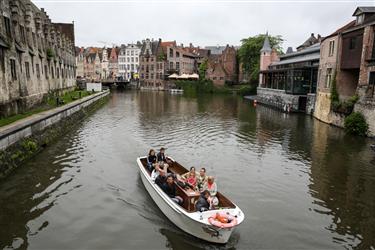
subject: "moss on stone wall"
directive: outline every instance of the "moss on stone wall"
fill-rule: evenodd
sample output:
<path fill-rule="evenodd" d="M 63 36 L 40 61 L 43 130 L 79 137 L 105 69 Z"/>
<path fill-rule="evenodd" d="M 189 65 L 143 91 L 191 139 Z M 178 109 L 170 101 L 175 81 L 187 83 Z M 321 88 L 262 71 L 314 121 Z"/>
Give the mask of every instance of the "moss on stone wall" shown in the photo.
<path fill-rule="evenodd" d="M 47 146 L 52 144 L 63 135 L 70 131 L 75 127 L 78 126 L 83 119 L 90 115 L 108 101 L 109 97 L 108 95 L 75 113 L 70 116 L 63 119 L 58 123 L 50 126 L 41 132 L 35 133 L 32 136 L 25 138 L 4 150 L 0 150 L 0 180 L 10 174 L 13 170 L 22 165 L 26 161 L 33 157 Z"/>

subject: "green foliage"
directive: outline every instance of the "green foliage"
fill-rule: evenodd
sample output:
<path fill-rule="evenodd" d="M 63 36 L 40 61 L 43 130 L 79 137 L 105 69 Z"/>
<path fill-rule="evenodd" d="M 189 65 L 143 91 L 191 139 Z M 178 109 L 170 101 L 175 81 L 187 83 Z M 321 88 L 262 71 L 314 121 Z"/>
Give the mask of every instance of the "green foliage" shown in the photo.
<path fill-rule="evenodd" d="M 46 55 L 47 53 L 47 58 L 50 59 L 55 57 L 55 53 L 54 53 L 53 49 L 49 48 L 47 48 Z"/>
<path fill-rule="evenodd" d="M 166 59 L 164 53 L 161 52 L 158 56 L 157 59 L 158 61 L 162 61 Z"/>
<path fill-rule="evenodd" d="M 37 149 L 37 143 L 32 140 L 28 139 L 24 140 L 21 144 L 22 147 L 26 152 L 31 154 L 32 153 L 36 151 Z"/>
<path fill-rule="evenodd" d="M 256 95 L 257 93 L 257 87 L 254 85 L 247 85 L 249 86 L 244 86 L 240 88 L 237 92 L 238 95 L 243 96 L 252 95 Z"/>
<path fill-rule="evenodd" d="M 366 136 L 368 131 L 368 125 L 364 116 L 359 112 L 353 112 L 353 113 L 346 117 L 344 122 L 345 130 L 347 133 L 361 136 Z"/>
<path fill-rule="evenodd" d="M 336 82 L 336 71 L 335 73 L 332 80 L 331 85 L 331 103 L 333 106 L 338 105 L 339 101 L 340 103 L 339 96 L 337 91 Z"/>
<path fill-rule="evenodd" d="M 208 62 L 206 58 L 200 65 L 198 71 L 199 69 L 199 79 L 203 80 L 204 79 L 205 79 L 206 72 L 208 67 Z"/>
<path fill-rule="evenodd" d="M 204 79 L 206 80 L 192 81 L 183 81 L 185 80 L 176 81 L 176 86 L 184 90 L 184 94 L 191 95 L 197 94 L 200 93 L 218 93 L 223 94 L 232 92 L 231 91 L 231 90 L 225 87 L 218 87 L 214 86 L 213 82 L 210 80 Z"/>
<path fill-rule="evenodd" d="M 256 36 L 247 38 L 241 40 L 241 46 L 238 52 L 238 57 L 240 64 L 241 62 L 245 74 L 249 74 L 250 81 L 257 81 L 259 76 L 260 58 L 260 51 L 263 45 L 265 38 L 265 34 L 261 34 Z M 271 47 L 275 49 L 279 54 L 283 54 L 281 46 L 284 40 L 279 36 L 269 36 L 270 43 Z"/>

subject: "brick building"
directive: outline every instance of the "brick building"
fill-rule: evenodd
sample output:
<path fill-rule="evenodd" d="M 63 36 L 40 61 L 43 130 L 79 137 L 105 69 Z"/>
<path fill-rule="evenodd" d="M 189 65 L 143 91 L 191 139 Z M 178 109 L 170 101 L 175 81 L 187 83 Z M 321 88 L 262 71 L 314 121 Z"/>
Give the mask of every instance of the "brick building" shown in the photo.
<path fill-rule="evenodd" d="M 234 84 L 238 82 L 238 74 L 237 57 L 237 53 L 236 49 L 232 46 L 227 45 L 222 51 L 221 54 L 213 54 L 212 52 L 208 58 L 208 65 L 206 73 L 206 78 L 213 81 L 214 85 L 219 86 L 224 86 L 225 83 Z"/>
<path fill-rule="evenodd" d="M 315 117 L 327 123 L 342 127 L 344 126 L 344 117 L 353 110 L 347 110 L 339 106 L 337 107 L 331 103 L 331 86 L 335 76 L 336 78 L 336 87 L 339 97 L 341 103 L 356 95 L 360 98 L 354 106 L 354 110 L 363 113 L 369 125 L 370 135 L 375 135 L 375 97 L 374 93 L 375 79 L 375 46 L 374 42 L 375 16 L 375 7 L 358 7 L 355 11 L 353 15 L 356 19 L 323 39 L 322 44 L 320 73 L 317 96 Z"/>
<path fill-rule="evenodd" d="M 5 116 L 23 111 L 41 103 L 47 92 L 66 89 L 74 87 L 75 83 L 75 57 L 74 34 L 74 23 L 70 24 L 52 23 L 44 9 L 39 9 L 29 0 L 4 0 L 0 2 L 0 74 L 0 116 Z"/>
<path fill-rule="evenodd" d="M 164 89 L 164 77 L 165 61 L 166 59 L 161 47 L 161 39 L 155 40 L 145 39 L 147 40 L 143 41 L 140 53 L 139 71 L 140 77 L 140 85 L 143 87 L 153 88 L 157 88 Z"/>
<path fill-rule="evenodd" d="M 167 41 L 163 42 L 161 39 L 155 40 L 146 39 L 143 43 L 140 54 L 140 63 L 139 67 L 140 77 L 140 83 L 142 87 L 164 89 L 169 87 L 169 81 L 168 77 L 173 74 L 179 75 L 197 73 L 197 55 L 191 52 L 182 45 L 178 47 L 175 41 Z"/>

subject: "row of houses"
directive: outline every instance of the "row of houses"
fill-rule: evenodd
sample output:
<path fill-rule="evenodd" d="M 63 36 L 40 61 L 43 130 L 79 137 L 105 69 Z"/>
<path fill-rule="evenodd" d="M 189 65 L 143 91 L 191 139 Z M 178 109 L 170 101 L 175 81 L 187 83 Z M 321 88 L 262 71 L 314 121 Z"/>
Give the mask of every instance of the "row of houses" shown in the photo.
<path fill-rule="evenodd" d="M 339 28 L 331 34 L 323 38 L 312 34 L 310 38 L 295 51 L 289 49 L 285 55 L 278 55 L 270 45 L 268 37 L 265 39 L 260 58 L 260 72 L 258 89 L 258 101 L 288 111 L 296 111 L 305 112 L 324 122 L 344 128 L 344 118 L 353 111 L 361 112 L 365 117 L 369 125 L 369 135 L 375 135 L 375 46 L 374 41 L 375 31 L 375 7 L 358 7 L 352 15 L 355 19 Z"/>
<path fill-rule="evenodd" d="M 118 46 L 113 46 L 113 48 L 106 48 L 90 47 L 86 48 L 82 47 L 76 47 L 76 55 L 77 77 L 80 78 L 86 78 L 93 81 L 98 81 L 108 79 L 119 79 L 127 81 L 138 78 L 139 61 L 141 42 Z"/>
<path fill-rule="evenodd" d="M 39 9 L 29 0 L 1 0 L 0 5 L 0 117 L 6 116 L 12 114 L 28 109 L 41 103 L 44 97 L 48 92 L 72 88 L 75 84 L 75 58 L 74 23 L 53 23 L 47 14 L 43 9 Z"/>
<path fill-rule="evenodd" d="M 237 49 L 232 46 L 213 46 L 204 48 L 196 47 L 191 44 L 189 46 L 179 45 L 174 41 L 166 41 L 150 39 L 146 39 L 141 42 L 110 48 L 98 48 L 94 47 L 84 48 L 76 48 L 77 77 L 86 78 L 95 81 L 99 81 L 105 79 L 115 79 L 128 81 L 135 80 L 139 80 L 141 86 L 145 87 L 162 89 L 168 88 L 171 82 L 169 78 L 172 74 L 180 75 L 198 73 L 199 66 L 204 62 L 207 63 L 207 73 L 206 78 L 212 80 L 215 85 L 222 86 L 226 83 L 234 83 L 238 82 L 238 78 Z"/>

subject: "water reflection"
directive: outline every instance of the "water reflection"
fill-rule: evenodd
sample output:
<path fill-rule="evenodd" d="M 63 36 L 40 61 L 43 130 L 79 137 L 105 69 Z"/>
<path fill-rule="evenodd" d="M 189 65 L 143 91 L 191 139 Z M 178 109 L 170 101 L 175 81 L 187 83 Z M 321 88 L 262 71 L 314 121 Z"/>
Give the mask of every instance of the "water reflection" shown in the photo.
<path fill-rule="evenodd" d="M 328 249 L 341 248 L 370 249 L 375 247 L 375 154 L 369 149 L 370 141 L 345 135 L 341 130 L 326 125 L 304 115 L 286 114 L 261 106 L 253 107 L 251 103 L 235 96 L 182 96 L 159 92 L 122 92 L 113 94 L 109 103 L 54 145 L 48 148 L 5 181 L 0 184 L 0 248 L 29 249 L 123 248 L 128 249 L 272 249 L 276 248 L 297 249 Z M 151 147 L 157 148 L 167 146 L 167 152 L 185 165 L 205 166 L 211 174 L 217 176 L 219 187 L 243 209 L 248 217 L 225 246 L 211 245 L 191 237 L 174 226 L 155 205 L 142 184 L 135 163 L 135 158 Z"/>

